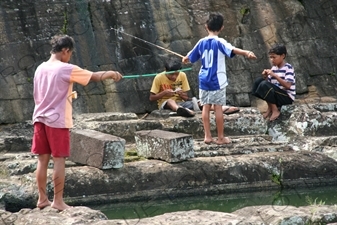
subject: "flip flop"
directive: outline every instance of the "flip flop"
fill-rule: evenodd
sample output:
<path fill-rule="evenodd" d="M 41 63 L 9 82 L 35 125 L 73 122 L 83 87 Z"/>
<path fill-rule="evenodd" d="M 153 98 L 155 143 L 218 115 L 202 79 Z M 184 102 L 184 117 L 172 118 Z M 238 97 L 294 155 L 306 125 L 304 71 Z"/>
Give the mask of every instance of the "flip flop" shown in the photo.
<path fill-rule="evenodd" d="M 223 113 L 227 115 L 233 114 L 239 112 L 240 110 L 240 109 L 236 107 L 231 106 L 229 107 L 226 109 L 225 109 Z M 234 110 L 229 110 L 232 108 L 234 108 Z"/>
<path fill-rule="evenodd" d="M 194 115 L 193 111 L 191 111 L 185 108 L 181 107 L 180 106 L 177 110 L 177 114 L 178 116 L 189 117 L 193 117 L 195 114 Z"/>

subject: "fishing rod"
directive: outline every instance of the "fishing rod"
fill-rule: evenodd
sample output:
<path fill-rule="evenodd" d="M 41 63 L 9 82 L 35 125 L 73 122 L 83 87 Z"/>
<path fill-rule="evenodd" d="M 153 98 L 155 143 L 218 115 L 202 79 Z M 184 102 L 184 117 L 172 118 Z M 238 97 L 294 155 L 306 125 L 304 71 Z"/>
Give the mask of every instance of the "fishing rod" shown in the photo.
<path fill-rule="evenodd" d="M 180 54 L 165 48 L 160 46 L 147 41 L 132 35 L 124 32 L 118 29 L 116 29 L 112 27 L 109 29 L 112 29 L 119 33 L 121 33 L 125 35 L 129 36 L 141 41 L 153 46 L 154 46 L 161 49 L 173 54 L 182 58 L 184 57 L 184 56 Z"/>
<path fill-rule="evenodd" d="M 154 76 L 158 74 L 159 73 L 153 73 L 151 74 L 134 75 L 124 75 L 123 77 L 124 79 L 127 78 L 125 79 L 130 78 L 134 78 L 147 77 Z M 170 71 L 164 73 L 169 74 L 179 72 L 185 71 L 192 70 L 191 66 L 190 68 L 186 68 L 175 71 Z"/>

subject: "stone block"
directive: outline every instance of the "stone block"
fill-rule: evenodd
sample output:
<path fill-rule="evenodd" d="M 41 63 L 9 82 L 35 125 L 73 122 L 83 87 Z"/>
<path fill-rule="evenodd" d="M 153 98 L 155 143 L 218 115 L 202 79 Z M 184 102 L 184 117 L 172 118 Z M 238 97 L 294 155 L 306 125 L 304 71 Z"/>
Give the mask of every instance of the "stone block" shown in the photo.
<path fill-rule="evenodd" d="M 73 161 L 73 162 L 95 167 L 100 169 L 104 169 L 119 168 L 123 167 L 124 160 L 125 144 L 125 140 L 119 137 L 107 134 L 92 130 L 85 129 L 83 130 L 72 130 L 71 135 L 71 150 L 69 160 Z"/>
<path fill-rule="evenodd" d="M 138 155 L 148 158 L 160 159 L 169 162 L 178 162 L 186 160 L 194 157 L 193 140 L 192 136 L 188 134 L 172 132 L 160 130 L 143 130 L 135 132 L 135 139 L 137 150 Z"/>

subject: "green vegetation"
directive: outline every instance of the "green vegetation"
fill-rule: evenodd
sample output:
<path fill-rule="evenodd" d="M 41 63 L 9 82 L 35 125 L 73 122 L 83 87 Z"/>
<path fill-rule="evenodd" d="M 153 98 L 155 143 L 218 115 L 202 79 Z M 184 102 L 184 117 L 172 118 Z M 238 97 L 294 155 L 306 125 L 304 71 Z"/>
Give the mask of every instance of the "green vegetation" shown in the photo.
<path fill-rule="evenodd" d="M 5 165 L 1 165 L 0 168 L 0 177 L 1 179 L 5 179 L 9 178 L 10 175 L 8 170 Z"/>
<path fill-rule="evenodd" d="M 317 211 L 319 206 L 325 205 L 325 202 L 321 200 L 318 203 L 316 197 L 314 201 L 313 199 L 308 196 L 305 197 L 307 203 L 311 206 L 313 207 L 310 209 L 311 213 L 311 217 L 307 223 L 306 221 L 306 225 L 320 225 L 327 224 L 321 221 L 314 221 L 314 217 Z"/>
<path fill-rule="evenodd" d="M 126 151 L 125 152 L 125 157 L 132 156 L 137 156 L 137 151 L 135 149 L 131 149 Z"/>
<path fill-rule="evenodd" d="M 271 178 L 273 182 L 279 185 L 281 185 L 282 184 L 281 179 L 281 178 L 280 174 L 274 173 L 272 173 L 272 177 Z"/>
<path fill-rule="evenodd" d="M 137 151 L 134 149 L 130 149 L 126 151 L 125 151 L 124 155 L 124 159 L 125 163 L 129 162 L 140 161 L 146 160 L 146 158 L 138 156 Z"/>
<path fill-rule="evenodd" d="M 282 158 L 279 158 L 279 168 L 280 168 L 279 172 L 272 171 L 271 178 L 272 181 L 277 184 L 281 186 L 281 191 L 283 188 L 283 183 L 282 178 L 283 180 L 282 176 L 283 178 L 282 165 L 281 167 L 282 162 Z"/>
<path fill-rule="evenodd" d="M 63 25 L 61 31 L 63 34 L 67 34 L 68 19 L 68 15 L 66 10 L 63 14 L 64 16 L 64 20 Z"/>
<path fill-rule="evenodd" d="M 307 203 L 311 206 L 320 206 L 325 205 L 325 202 L 321 200 L 317 203 L 317 198 L 314 200 L 308 196 L 305 197 Z"/>
<path fill-rule="evenodd" d="M 240 14 L 243 16 L 248 15 L 250 13 L 250 9 L 248 8 L 243 8 L 240 10 Z"/>

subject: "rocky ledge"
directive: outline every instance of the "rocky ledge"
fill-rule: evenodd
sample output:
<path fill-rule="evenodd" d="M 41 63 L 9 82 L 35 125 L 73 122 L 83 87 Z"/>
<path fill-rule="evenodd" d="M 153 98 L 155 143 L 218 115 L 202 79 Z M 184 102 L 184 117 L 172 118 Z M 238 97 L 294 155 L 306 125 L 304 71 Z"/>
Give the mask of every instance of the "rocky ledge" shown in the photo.
<path fill-rule="evenodd" d="M 124 220 L 109 220 L 102 212 L 85 207 L 74 207 L 60 212 L 49 207 L 42 210 L 37 209 L 23 209 L 16 213 L 11 213 L 0 210 L 0 223 L 6 225 L 12 224 L 19 225 L 26 225 L 30 224 L 39 225 L 51 224 L 56 225 L 127 225 L 133 224 L 142 225 L 196 225 L 208 225 L 212 224 L 223 225 L 233 224 L 248 225 L 275 224 L 286 225 L 321 224 L 337 225 L 337 206 L 312 205 L 310 206 L 297 208 L 292 206 L 282 207 L 284 206 L 272 206 L 268 205 L 263 206 L 246 207 L 230 213 L 217 212 L 213 211 L 197 210 L 174 212 L 147 218 Z"/>
<path fill-rule="evenodd" d="M 259 191 L 270 189 L 280 189 L 318 186 L 335 186 L 337 182 L 337 155 L 336 151 L 337 141 L 337 103 L 321 103 L 317 104 L 299 104 L 283 107 L 280 118 L 273 122 L 268 122 L 263 119 L 259 111 L 255 108 L 241 108 L 241 112 L 225 117 L 225 134 L 232 137 L 232 144 L 220 146 L 216 145 L 207 145 L 202 142 L 203 131 L 200 113 L 193 118 L 170 117 L 167 113 L 158 111 L 140 118 L 136 115 L 131 113 L 104 113 L 75 115 L 76 129 L 90 129 L 124 138 L 126 142 L 125 162 L 122 168 L 118 169 L 101 170 L 96 168 L 67 161 L 65 195 L 67 203 L 74 205 L 84 205 L 108 203 L 123 201 L 136 201 L 149 199 L 198 195 Z M 36 158 L 29 153 L 33 129 L 30 121 L 23 123 L 0 127 L 0 163 L 0 201 L 6 211 L 16 212 L 23 208 L 35 208 L 37 195 L 35 181 Z M 194 141 L 195 158 L 177 163 L 168 163 L 160 160 L 146 159 L 138 157 L 134 141 L 134 136 L 136 131 L 156 129 L 192 134 Z M 50 178 L 47 187 L 50 198 L 54 194 Z M 215 128 L 214 117 L 212 117 L 212 131 L 215 135 Z M 51 179 L 52 168 L 48 173 Z"/>

